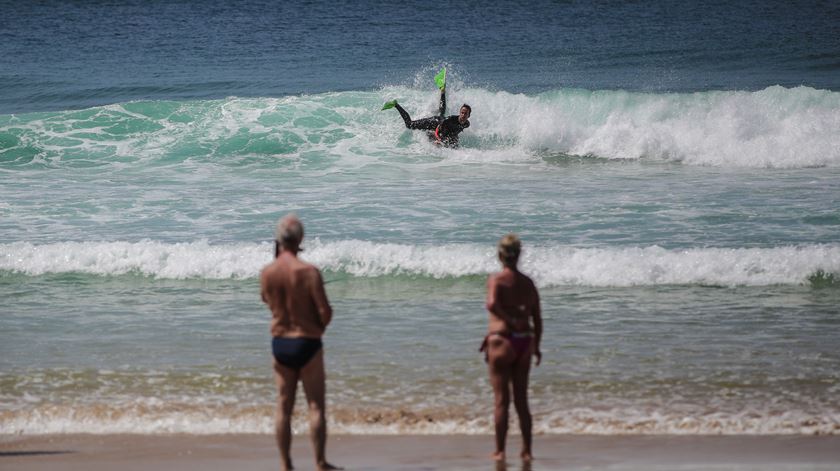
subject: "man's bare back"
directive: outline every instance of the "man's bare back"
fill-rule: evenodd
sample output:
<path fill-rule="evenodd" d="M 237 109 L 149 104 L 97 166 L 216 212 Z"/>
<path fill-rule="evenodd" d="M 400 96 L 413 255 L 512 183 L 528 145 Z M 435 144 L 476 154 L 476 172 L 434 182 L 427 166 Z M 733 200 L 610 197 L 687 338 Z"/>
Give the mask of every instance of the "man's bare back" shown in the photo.
<path fill-rule="evenodd" d="M 271 333 L 273 337 L 296 337 L 319 338 L 323 336 L 326 327 L 330 322 L 332 312 L 326 296 L 322 278 L 317 268 L 300 260 L 288 251 L 283 251 L 273 263 L 265 267 L 261 275 L 261 293 L 263 301 L 268 305 L 272 314 Z"/>

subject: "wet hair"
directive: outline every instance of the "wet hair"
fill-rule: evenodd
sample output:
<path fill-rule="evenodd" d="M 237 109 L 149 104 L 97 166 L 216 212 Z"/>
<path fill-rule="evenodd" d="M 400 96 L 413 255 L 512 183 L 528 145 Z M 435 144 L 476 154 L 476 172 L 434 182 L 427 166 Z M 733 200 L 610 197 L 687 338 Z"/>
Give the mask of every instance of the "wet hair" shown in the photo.
<path fill-rule="evenodd" d="M 468 104 L 464 103 L 461 107 L 462 108 L 467 108 L 468 111 L 471 116 L 471 108 Z"/>
<path fill-rule="evenodd" d="M 290 213 L 279 220 L 276 226 L 275 239 L 278 242 L 284 247 L 289 248 L 297 248 L 303 239 L 304 233 L 303 225 L 294 213 Z"/>
<path fill-rule="evenodd" d="M 516 267 L 521 251 L 521 242 L 517 235 L 511 233 L 502 237 L 499 242 L 497 248 L 500 261 L 507 267 Z"/>

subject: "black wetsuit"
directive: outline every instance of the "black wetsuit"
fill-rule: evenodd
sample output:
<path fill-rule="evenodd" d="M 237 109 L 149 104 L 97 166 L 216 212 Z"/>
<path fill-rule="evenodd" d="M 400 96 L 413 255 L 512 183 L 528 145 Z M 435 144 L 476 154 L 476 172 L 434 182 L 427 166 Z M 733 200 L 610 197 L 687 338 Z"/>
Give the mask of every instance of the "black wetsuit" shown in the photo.
<path fill-rule="evenodd" d="M 426 130 L 429 138 L 434 142 L 438 142 L 447 147 L 457 147 L 459 142 L 459 134 L 470 125 L 469 121 L 463 124 L 460 123 L 458 115 L 445 116 L 446 108 L 446 103 L 445 92 L 441 91 L 440 101 L 438 115 L 431 117 L 416 120 L 412 120 L 409 114 L 398 104 L 394 105 L 403 119 L 407 128 L 421 130 Z"/>

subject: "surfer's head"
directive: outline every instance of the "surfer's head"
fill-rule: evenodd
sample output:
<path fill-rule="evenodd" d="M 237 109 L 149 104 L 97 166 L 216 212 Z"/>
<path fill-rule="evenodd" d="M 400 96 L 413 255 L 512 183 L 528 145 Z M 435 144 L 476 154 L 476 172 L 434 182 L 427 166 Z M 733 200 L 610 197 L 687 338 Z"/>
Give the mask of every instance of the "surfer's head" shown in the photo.
<path fill-rule="evenodd" d="M 467 122 L 471 114 L 471 108 L 468 104 L 463 104 L 460 109 L 459 113 L 459 117 L 458 119 L 461 124 L 463 124 Z"/>
<path fill-rule="evenodd" d="M 521 242 L 517 235 L 511 233 L 504 236 L 500 239 L 497 247 L 499 260 L 505 267 L 516 268 L 521 251 Z"/>
<path fill-rule="evenodd" d="M 295 252 L 300 251 L 300 244 L 304 235 L 304 231 L 302 223 L 294 213 L 290 213 L 279 220 L 276 227 L 275 239 L 279 248 Z"/>

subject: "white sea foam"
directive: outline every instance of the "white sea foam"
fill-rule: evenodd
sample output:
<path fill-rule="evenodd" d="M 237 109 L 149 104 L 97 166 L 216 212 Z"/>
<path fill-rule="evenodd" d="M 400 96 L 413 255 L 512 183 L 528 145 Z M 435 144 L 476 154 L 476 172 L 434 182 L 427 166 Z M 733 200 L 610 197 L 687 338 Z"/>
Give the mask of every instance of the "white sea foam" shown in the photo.
<path fill-rule="evenodd" d="M 273 433 L 273 406 L 240 408 L 220 407 L 188 407 L 186 411 L 169 410 L 157 402 L 142 401 L 118 406 L 64 406 L 54 405 L 0 412 L 0 435 L 28 435 L 85 433 L 100 434 L 127 433 L 151 435 L 181 433 L 198 434 Z M 629 435 L 779 435 L 840 435 L 840 414 L 834 412 L 814 413 L 798 410 L 777 411 L 753 409 L 739 413 L 709 412 L 688 413 L 684 411 L 621 409 L 559 409 L 534 415 L 534 432 L 542 434 Z M 403 409 L 377 412 L 353 411 L 335 406 L 328 420 L 331 433 L 362 435 L 367 434 L 493 434 L 492 424 L 486 410 L 442 417 Z M 293 424 L 295 433 L 307 433 L 304 411 L 298 408 Z"/>
<path fill-rule="evenodd" d="M 741 91 L 700 92 L 691 94 L 657 94 L 605 91 L 566 90 L 530 96 L 471 89 L 467 94 L 469 101 L 475 103 L 472 132 L 487 139 L 493 137 L 516 141 L 526 149 L 552 151 L 576 155 L 590 155 L 612 159 L 649 159 L 681 162 L 697 165 L 787 168 L 840 165 L 840 93 L 803 87 L 791 89 L 776 86 L 755 92 Z"/>
<path fill-rule="evenodd" d="M 118 275 L 133 273 L 167 279 L 206 278 L 210 279 L 245 278 L 256 276 L 258 269 L 268 261 L 266 245 L 249 244 L 237 244 L 222 246 L 213 246 L 205 241 L 171 244 L 149 241 L 134 242 L 70 242 L 36 246 L 25 242 L 0 245 L 0 269 L 32 275 L 41 275 L 51 273 L 83 273 L 101 275 Z"/>
<path fill-rule="evenodd" d="M 788 285 L 805 284 L 812 275 L 821 272 L 828 276 L 840 275 L 840 245 L 814 245 L 761 248 L 703 248 L 667 249 L 656 246 L 644 247 L 579 248 L 558 245 L 529 247 L 523 254 L 521 269 L 533 277 L 540 286 L 632 286 L 688 284 L 738 286 Z M 263 266 L 270 262 L 272 248 L 268 243 L 216 245 L 203 241 L 170 244 L 146 240 L 137 242 L 68 242 L 40 245 L 23 242 L 0 244 L 0 270 L 34 276 L 52 273 L 82 273 L 106 276 L 133 274 L 165 279 L 244 279 L 256 277 Z M 354 240 L 325 242 L 315 239 L 308 243 L 303 257 L 325 270 L 345 273 L 358 277 L 401 276 L 444 278 L 487 274 L 498 269 L 493 246 L 477 244 L 451 244 L 436 246 L 405 245 Z"/>
<path fill-rule="evenodd" d="M 449 92 L 449 103 L 470 102 L 473 107 L 472 126 L 463 134 L 464 148 L 447 154 L 447 160 L 464 163 L 529 160 L 543 152 L 600 157 L 610 159 L 642 159 L 724 167 L 790 168 L 840 166 L 840 93 L 806 87 L 787 88 L 776 86 L 756 91 L 712 91 L 692 93 L 651 93 L 558 89 L 535 96 L 460 86 Z M 14 136 L 14 146 L 0 150 L 0 156 L 11 161 L 36 153 L 32 162 L 95 161 L 102 165 L 126 165 L 127 161 L 183 160 L 188 159 L 235 162 L 326 157 L 335 166 L 354 166 L 375 156 L 428 156 L 428 145 L 394 146 L 405 129 L 396 113 L 376 111 L 384 100 L 399 97 L 416 118 L 429 114 L 436 105 L 436 95 L 423 88 L 388 87 L 376 92 L 355 91 L 276 98 L 229 98 L 222 100 L 173 103 L 142 102 L 111 105 L 90 110 L 19 116 L 0 128 L 0 133 Z M 172 113 L 159 113 L 158 106 L 170 107 Z M 134 132 L 112 131 L 125 127 Z"/>

